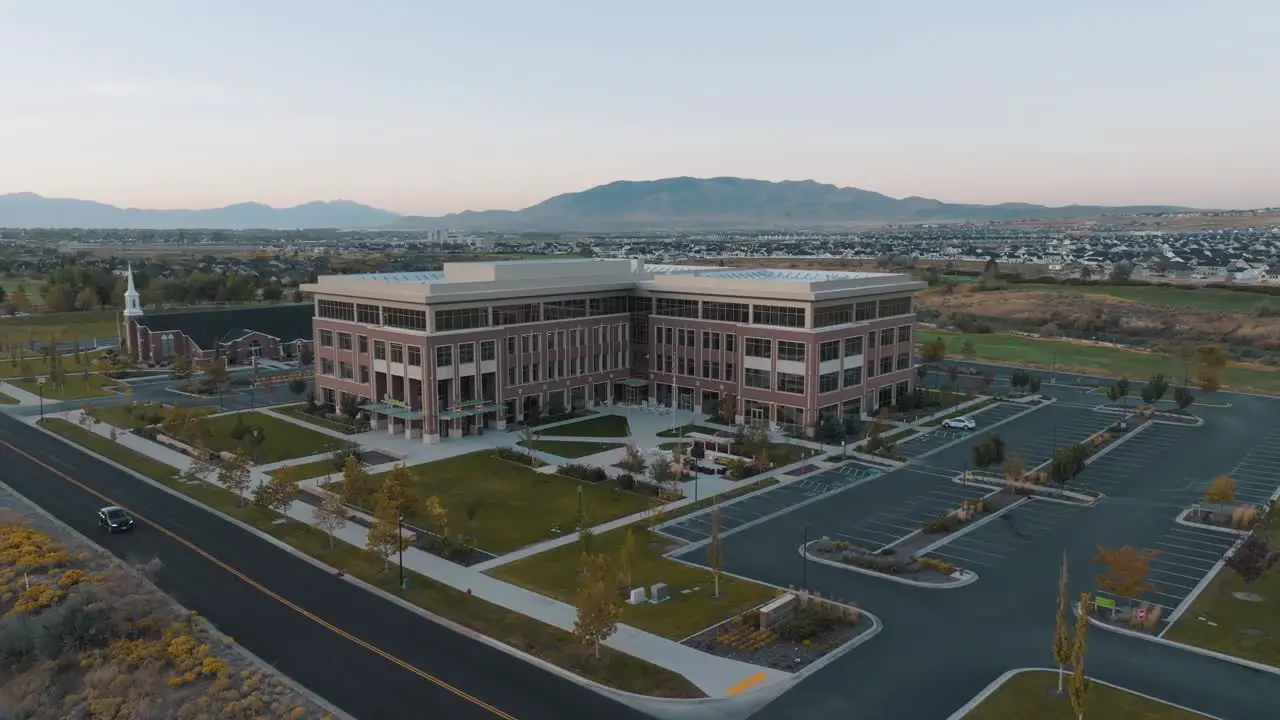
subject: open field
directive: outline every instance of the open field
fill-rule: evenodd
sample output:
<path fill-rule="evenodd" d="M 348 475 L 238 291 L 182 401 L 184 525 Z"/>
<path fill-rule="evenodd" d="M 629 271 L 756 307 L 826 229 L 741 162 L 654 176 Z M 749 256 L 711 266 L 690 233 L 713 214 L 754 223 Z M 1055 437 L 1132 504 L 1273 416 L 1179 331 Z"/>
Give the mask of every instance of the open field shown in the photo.
<path fill-rule="evenodd" d="M 636 551 L 633 557 L 630 584 L 624 576 L 620 584 L 634 587 L 649 586 L 657 582 L 669 583 L 671 600 L 660 604 L 624 605 L 622 622 L 671 639 L 680 640 L 774 598 L 774 588 L 723 575 L 720 581 L 720 597 L 714 597 L 712 573 L 708 570 L 667 559 L 661 556 L 674 547 L 674 541 L 651 532 L 646 528 L 633 526 L 632 533 Z M 584 550 L 580 542 L 575 542 L 495 568 L 489 574 L 572 604 L 579 585 L 580 558 Z M 589 552 L 603 554 L 611 558 L 619 558 L 627 528 L 620 528 L 592 537 Z"/>
<path fill-rule="evenodd" d="M 1045 670 L 1024 672 L 1010 678 L 994 693 L 964 716 L 964 720 L 1078 720 L 1065 691 L 1062 695 L 1057 694 L 1057 677 L 1054 671 Z M 1089 720 L 1209 720 L 1205 716 L 1098 683 L 1092 683 L 1085 716 Z"/>
<path fill-rule="evenodd" d="M 0 378 L 23 377 L 36 377 L 48 374 L 50 367 L 48 361 L 37 352 L 25 351 L 21 358 L 16 352 L 5 352 L 4 356 L 0 361 Z M 74 355 L 59 355 L 59 364 L 64 372 L 68 374 L 83 373 L 83 365 L 79 364 Z M 96 363 L 103 355 L 103 351 L 89 351 L 81 354 L 81 360 L 88 363 L 91 371 L 101 369 Z"/>
<path fill-rule="evenodd" d="M 137 404 L 132 408 L 127 405 L 102 405 L 92 406 L 87 409 L 88 414 L 98 420 L 121 429 L 134 429 L 144 427 L 154 423 L 150 415 L 155 414 L 161 417 L 160 422 L 169 415 L 174 407 L 169 405 Z M 196 416 L 203 416 L 213 414 L 217 409 L 210 407 L 194 407 L 185 409 L 187 413 Z"/>
<path fill-rule="evenodd" d="M 346 447 L 347 443 L 334 437 L 310 430 L 294 423 L 259 412 L 250 411 L 216 416 L 201 421 L 212 431 L 208 441 L 209 449 L 217 451 L 239 452 L 243 443 L 231 436 L 232 429 L 240 422 L 262 428 L 265 440 L 254 452 L 255 462 L 264 464 L 335 451 Z"/>
<path fill-rule="evenodd" d="M 1254 293 L 1215 288 L 1124 285 L 1074 286 L 1020 284 L 1009 287 L 1012 292 L 1031 291 L 1081 293 L 1124 301 L 1173 308 L 1190 308 L 1220 312 L 1251 313 L 1267 296 Z M 1280 305 L 1279 301 L 1272 304 Z"/>
<path fill-rule="evenodd" d="M 119 312 L 111 309 L 78 312 L 48 313 L 0 318 L 0 338 L 5 338 L 10 342 L 26 341 L 32 339 L 38 342 L 48 342 L 51 336 L 56 336 L 60 342 L 69 342 L 77 338 L 84 342 L 94 338 L 116 337 L 119 333 Z"/>
<path fill-rule="evenodd" d="M 27 298 L 35 309 L 45 306 L 44 296 L 46 281 L 26 278 L 1 278 L 0 283 L 0 289 L 4 290 L 6 296 L 13 296 L 21 285 L 25 287 Z"/>
<path fill-rule="evenodd" d="M 118 383 L 100 374 L 91 374 L 86 377 L 79 374 L 67 374 L 62 387 L 55 387 L 47 381 L 43 386 L 35 380 L 9 378 L 7 382 L 33 394 L 42 395 L 49 401 L 58 401 L 109 396 L 114 395 L 107 389 L 121 387 Z"/>
<path fill-rule="evenodd" d="M 1166 354 L 1061 340 L 1026 337 L 1004 333 L 963 333 L 941 330 L 919 329 L 917 339 L 922 343 L 940 337 L 946 342 L 949 361 L 961 362 L 965 359 L 1060 370 L 1113 377 L 1126 376 L 1131 378 L 1144 379 L 1160 373 L 1172 378 L 1182 378 L 1189 367 L 1182 359 Z M 1280 370 L 1260 365 L 1231 363 L 1223 371 L 1223 384 L 1230 388 L 1267 393 L 1280 393 Z M 967 340 L 974 344 L 975 354 L 967 359 L 958 352 Z"/>
<path fill-rule="evenodd" d="M 558 475 L 538 473 L 527 467 L 498 458 L 488 449 L 407 468 L 418 478 L 419 495 L 424 498 L 436 495 L 446 510 L 451 531 L 471 538 L 474 546 L 491 553 L 501 554 L 543 540 L 575 532 L 580 506 L 592 525 L 643 511 L 649 507 L 649 498 L 635 493 L 620 491 L 611 483 L 590 484 Z M 354 504 L 367 508 L 373 508 L 373 497 L 355 497 Z M 424 519 L 412 515 L 405 518 L 409 523 L 425 523 Z M 376 490 L 377 483 L 372 483 L 369 494 Z"/>
<path fill-rule="evenodd" d="M 353 426 L 331 420 L 327 418 L 305 413 L 305 403 L 274 407 L 273 411 L 288 415 L 303 422 L 346 434 L 354 434 L 355 430 Z"/>
<path fill-rule="evenodd" d="M 329 537 L 314 527 L 293 521 L 275 525 L 277 514 L 249 503 L 243 504 L 233 493 L 210 483 L 184 483 L 175 478 L 176 470 L 65 421 L 52 419 L 45 421 L 46 427 L 71 440 L 274 537 L 316 559 L 434 613 L 563 668 L 606 685 L 630 692 L 666 697 L 701 698 L 703 693 L 680 675 L 606 647 L 601 649 L 601 660 L 597 660 L 567 632 L 489 603 L 407 569 L 408 590 L 399 590 L 397 573 L 385 570 L 383 561 L 366 551 L 337 539 L 331 549 Z"/>

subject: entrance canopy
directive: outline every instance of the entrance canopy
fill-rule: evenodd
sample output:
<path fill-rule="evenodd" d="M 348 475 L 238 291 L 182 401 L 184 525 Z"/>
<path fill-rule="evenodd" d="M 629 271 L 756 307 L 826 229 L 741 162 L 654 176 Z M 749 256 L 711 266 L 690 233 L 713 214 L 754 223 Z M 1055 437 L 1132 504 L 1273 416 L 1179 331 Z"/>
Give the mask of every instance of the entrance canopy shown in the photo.
<path fill-rule="evenodd" d="M 416 419 L 421 417 L 421 411 L 396 405 L 391 405 L 383 403 L 370 403 L 360 406 L 360 409 L 367 412 L 376 413 L 402 419 Z"/>
<path fill-rule="evenodd" d="M 505 406 L 500 404 L 492 403 L 485 401 L 469 401 L 439 411 L 439 418 L 443 420 L 452 420 L 470 416 L 480 415 L 490 412 L 505 412 Z"/>
<path fill-rule="evenodd" d="M 636 388 L 641 387 L 646 387 L 650 384 L 648 380 L 640 378 L 626 378 L 619 381 L 623 386 Z"/>

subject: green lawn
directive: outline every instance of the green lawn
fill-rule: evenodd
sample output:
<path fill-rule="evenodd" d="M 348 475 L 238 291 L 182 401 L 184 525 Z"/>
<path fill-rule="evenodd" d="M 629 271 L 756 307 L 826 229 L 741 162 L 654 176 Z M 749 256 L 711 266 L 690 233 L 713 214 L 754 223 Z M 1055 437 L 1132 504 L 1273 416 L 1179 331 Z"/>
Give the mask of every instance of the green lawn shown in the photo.
<path fill-rule="evenodd" d="M 560 441 L 536 439 L 530 442 L 518 442 L 519 446 L 528 448 L 565 458 L 574 459 L 622 447 L 622 445 L 615 443 L 606 443 L 579 441 Z"/>
<path fill-rule="evenodd" d="M 617 415 L 601 415 L 562 425 L 538 430 L 538 435 L 555 436 L 607 437 L 624 438 L 630 435 L 629 426 L 625 417 Z"/>
<path fill-rule="evenodd" d="M 1183 361 L 1170 355 L 1119 348 L 1085 345 L 1068 341 L 1017 336 L 1003 333 L 980 334 L 920 329 L 917 338 L 921 343 L 940 337 L 946 342 L 949 360 L 963 363 L 965 357 L 958 354 L 965 341 L 971 341 L 975 348 L 974 361 L 987 361 L 1048 369 L 1054 367 L 1063 372 L 1077 372 L 1112 377 L 1148 378 L 1158 373 L 1173 378 L 1182 378 L 1187 367 Z M 1222 380 L 1228 387 L 1265 392 L 1280 392 L 1280 370 L 1269 369 L 1262 366 L 1233 363 L 1225 367 Z"/>
<path fill-rule="evenodd" d="M 25 292 L 34 309 L 38 309 L 45 305 L 44 295 L 47 282 L 43 280 L 16 277 L 18 278 L 0 278 L 0 286 L 8 297 L 14 296 L 20 286 L 24 286 Z"/>
<path fill-rule="evenodd" d="M 1029 290 L 1080 293 L 1105 296 L 1117 299 L 1151 305 L 1179 308 L 1190 308 L 1226 312 L 1249 313 L 1263 300 L 1269 298 L 1265 294 L 1216 288 L 1152 286 L 1107 285 L 1091 286 L 1073 286 L 1012 284 L 1008 287 L 1012 290 L 1024 289 Z M 1276 304 L 1276 298 L 1272 298 L 1272 305 Z"/>
<path fill-rule="evenodd" d="M 558 475 L 541 473 L 497 457 L 488 449 L 441 460 L 408 467 L 417 477 L 421 497 L 437 496 L 447 512 L 451 531 L 471 538 L 476 547 L 492 553 L 505 553 L 542 540 L 558 537 L 576 528 L 580 498 L 591 524 L 598 524 L 645 510 L 649 507 L 648 497 L 618 490 L 611 483 L 589 484 Z M 373 497 L 355 497 L 354 504 L 372 509 Z M 424 521 L 412 514 L 405 519 L 411 523 Z M 553 527 L 560 527 L 561 533 L 552 532 Z"/>
<path fill-rule="evenodd" d="M 344 423 L 335 422 L 326 418 L 304 412 L 305 404 L 297 404 L 272 408 L 273 411 L 288 415 L 301 421 L 320 427 L 346 434 L 354 434 L 355 430 L 352 426 Z"/>
<path fill-rule="evenodd" d="M 341 466 L 331 457 L 306 463 L 287 466 L 294 468 L 296 473 L 295 479 L 303 480 L 330 475 L 336 480 L 340 478 L 342 473 Z M 268 474 L 274 476 L 280 469 L 271 470 Z"/>
<path fill-rule="evenodd" d="M 265 441 L 256 451 L 256 463 L 265 464 L 339 450 L 349 446 L 347 442 L 339 439 L 260 412 L 252 411 L 210 417 L 201 422 L 211 429 L 210 450 L 235 452 L 241 450 L 241 442 L 229 435 L 241 417 L 247 425 L 261 427 L 264 432 Z"/>
<path fill-rule="evenodd" d="M 1272 567 L 1249 590 L 1264 598 L 1261 603 L 1237 599 L 1231 593 L 1246 591 L 1244 583 L 1238 574 L 1228 568 L 1223 568 L 1187 610 L 1165 634 L 1165 638 L 1280 667 L 1280 590 L 1280 567 Z M 1271 546 L 1275 548 L 1280 541 L 1280 529 L 1272 532 Z M 1247 634 L 1246 631 L 1263 631 L 1259 634 Z M 1202 616 L 1215 625 L 1199 620 Z"/>
<path fill-rule="evenodd" d="M 42 393 L 46 400 L 54 402 L 95 397 L 111 396 L 115 394 L 106 388 L 114 387 L 118 389 L 124 387 L 101 374 L 91 374 L 86 378 L 79 374 L 67 374 L 63 387 L 55 387 L 46 381 L 42 389 L 36 380 L 11 378 L 6 381 L 37 396 Z"/>
<path fill-rule="evenodd" d="M 0 391 L 0 404 L 18 404 L 18 400 Z"/>
<path fill-rule="evenodd" d="M 36 377 L 49 374 L 49 364 L 45 358 L 37 353 L 27 352 L 22 359 L 5 351 L 0 359 L 0 378 L 27 377 Z M 62 369 L 69 375 L 82 373 L 83 367 L 76 359 L 74 355 L 59 355 L 59 363 Z M 94 362 L 103 356 L 103 351 L 82 352 L 81 359 L 89 363 L 91 371 L 102 369 Z M 22 362 L 23 358 L 26 362 L 25 368 Z"/>
<path fill-rule="evenodd" d="M 964 716 L 964 720 L 1076 720 L 1067 693 L 1057 694 L 1057 677 L 1055 672 L 1046 670 L 1024 672 L 1010 678 L 995 692 Z M 1207 720 L 1207 716 L 1182 710 L 1170 705 L 1094 682 L 1088 695 L 1084 717 L 1089 720 Z"/>
<path fill-rule="evenodd" d="M 709 435 L 714 435 L 719 431 L 714 428 L 693 424 L 686 424 L 680 426 L 661 431 L 657 435 L 658 437 L 671 438 L 678 438 L 689 433 L 699 433 Z"/>
<path fill-rule="evenodd" d="M 45 420 L 46 427 L 77 443 L 164 484 L 212 508 L 217 509 L 279 539 L 310 556 L 439 615 L 585 677 L 628 692 L 667 697 L 695 698 L 705 695 L 682 676 L 609 648 L 601 648 L 601 660 L 596 660 L 569 633 L 475 597 L 406 569 L 409 589 L 399 590 L 397 573 L 384 569 L 384 563 L 368 552 L 339 540 L 330 549 L 330 540 L 317 528 L 297 522 L 273 525 L 278 515 L 248 503 L 242 506 L 240 500 L 230 491 L 208 483 L 186 483 L 176 480 L 174 469 L 62 420 Z"/>
<path fill-rule="evenodd" d="M 91 406 L 87 408 L 87 413 L 98 420 L 122 429 L 133 429 L 148 426 L 149 422 L 134 413 L 147 413 L 159 411 L 166 418 L 173 407 L 168 405 L 158 406 L 139 403 L 135 405 L 136 410 L 132 410 L 128 404 Z M 186 412 L 199 416 L 213 414 L 217 410 L 211 407 L 203 406 L 199 407 L 186 408 Z"/>
<path fill-rule="evenodd" d="M 719 599 L 713 596 L 714 586 L 711 571 L 666 559 L 662 555 L 674 547 L 673 542 L 642 527 L 632 527 L 636 549 L 630 587 L 648 587 L 657 582 L 667 582 L 671 599 L 663 604 L 623 605 L 622 622 L 671 639 L 682 639 L 771 599 L 776 595 L 774 588 L 722 575 Z M 489 574 L 572 604 L 580 582 L 578 575 L 583 548 L 578 541 L 492 569 Z M 605 554 L 617 559 L 627 528 L 620 528 L 593 537 L 589 552 Z M 628 583 L 624 576 L 619 589 L 620 594 Z"/>
<path fill-rule="evenodd" d="M 56 336 L 60 342 L 69 342 L 75 339 L 85 341 L 95 338 L 117 337 L 119 333 L 118 310 L 107 309 L 78 312 L 46 313 L 0 318 L 0 337 L 10 342 L 22 342 L 32 339 L 43 342 L 48 341 L 51 336 Z"/>

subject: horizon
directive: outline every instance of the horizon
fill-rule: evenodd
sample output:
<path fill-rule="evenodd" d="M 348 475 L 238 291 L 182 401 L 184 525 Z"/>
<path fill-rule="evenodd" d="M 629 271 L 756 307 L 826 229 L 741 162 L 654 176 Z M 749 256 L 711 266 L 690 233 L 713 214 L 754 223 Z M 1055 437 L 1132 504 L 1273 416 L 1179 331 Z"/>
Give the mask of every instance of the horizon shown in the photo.
<path fill-rule="evenodd" d="M 0 194 L 28 192 L 140 209 L 211 209 L 250 201 L 276 207 L 344 199 L 406 215 L 436 216 L 467 210 L 518 210 L 549 198 L 613 182 L 689 176 L 813 181 L 900 197 L 921 196 L 949 203 L 1069 205 L 1171 205 L 1207 209 L 1249 209 L 1279 206 L 1280 99 L 1259 90 L 1280 73 L 1280 60 L 1266 42 L 1280 8 L 1259 1 L 1209 8 L 1187 0 L 1106 5 L 1094 0 L 1024 8 L 982 2 L 961 7 L 931 0 L 907 7 L 814 0 L 780 10 L 763 2 L 648 3 L 642 8 L 606 8 L 575 0 L 486 14 L 485 7 L 387 0 L 370 9 L 292 0 L 261 6 L 233 0 L 215 7 L 157 7 L 135 0 L 105 6 L 66 0 L 9 8 L 0 39 L 12 57 L 24 57 L 23 72 L 0 73 L 0 91 L 14 108 L 0 117 L 0 135 L 19 138 L 0 165 Z"/>

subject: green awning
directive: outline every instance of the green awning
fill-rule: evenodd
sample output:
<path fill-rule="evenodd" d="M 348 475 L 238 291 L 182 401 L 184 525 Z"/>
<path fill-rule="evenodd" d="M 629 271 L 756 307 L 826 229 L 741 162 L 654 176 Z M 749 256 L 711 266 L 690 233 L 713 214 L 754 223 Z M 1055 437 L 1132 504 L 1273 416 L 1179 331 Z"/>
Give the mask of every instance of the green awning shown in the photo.
<path fill-rule="evenodd" d="M 363 411 L 385 415 L 396 418 L 407 419 L 418 419 L 421 415 L 421 411 L 395 405 L 391 405 L 384 403 L 369 403 L 359 407 Z"/>
<path fill-rule="evenodd" d="M 627 378 L 619 381 L 623 385 L 627 387 L 646 387 L 650 384 L 648 380 L 640 378 Z"/>

